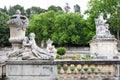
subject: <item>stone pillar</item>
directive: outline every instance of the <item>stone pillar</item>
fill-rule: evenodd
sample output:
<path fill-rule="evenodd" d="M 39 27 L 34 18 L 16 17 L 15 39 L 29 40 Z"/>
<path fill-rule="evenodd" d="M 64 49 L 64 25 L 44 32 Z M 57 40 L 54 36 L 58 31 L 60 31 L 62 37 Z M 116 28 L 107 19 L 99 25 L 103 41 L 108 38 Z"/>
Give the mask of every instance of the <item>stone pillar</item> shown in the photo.
<path fill-rule="evenodd" d="M 21 48 L 22 41 L 25 36 L 25 32 L 28 25 L 29 24 L 28 19 L 26 16 L 20 15 L 22 13 L 18 10 L 17 10 L 15 15 L 13 15 L 7 23 L 8 27 L 9 25 L 10 31 L 10 36 L 9 40 L 12 45 L 13 49 L 17 49 Z"/>
<path fill-rule="evenodd" d="M 115 67 L 115 77 L 120 77 L 120 65 L 118 64 L 116 64 Z"/>

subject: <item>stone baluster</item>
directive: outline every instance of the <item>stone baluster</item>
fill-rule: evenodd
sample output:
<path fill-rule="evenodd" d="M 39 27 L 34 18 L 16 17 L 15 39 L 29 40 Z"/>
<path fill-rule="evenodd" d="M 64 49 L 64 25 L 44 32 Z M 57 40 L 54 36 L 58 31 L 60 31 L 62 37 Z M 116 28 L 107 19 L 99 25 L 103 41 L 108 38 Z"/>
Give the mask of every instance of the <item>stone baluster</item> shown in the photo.
<path fill-rule="evenodd" d="M 109 65 L 109 70 L 107 72 L 109 77 L 112 77 L 112 65 Z"/>
<path fill-rule="evenodd" d="M 85 69 L 84 71 L 83 64 L 82 66 L 81 64 L 82 68 L 80 72 L 81 74 L 81 78 L 85 78 L 84 73 L 85 75 Z"/>
<path fill-rule="evenodd" d="M 91 76 L 92 71 L 91 70 L 90 66 L 88 66 L 87 75 L 88 73 L 88 78 L 92 77 Z"/>
<path fill-rule="evenodd" d="M 78 78 L 79 77 L 78 74 L 79 73 L 77 67 L 78 66 L 75 66 L 74 73 L 74 78 Z"/>
<path fill-rule="evenodd" d="M 71 78 L 71 72 L 70 67 L 68 67 L 67 74 L 67 78 Z"/>
<path fill-rule="evenodd" d="M 101 75 L 101 78 L 104 79 L 105 77 L 105 73 L 104 66 L 103 64 L 100 71 Z"/>
<path fill-rule="evenodd" d="M 94 72 L 95 76 L 93 77 L 98 77 L 98 73 L 99 73 L 97 66 L 95 64 L 95 68 Z"/>
<path fill-rule="evenodd" d="M 64 71 L 63 67 L 61 67 L 60 74 L 60 78 L 64 78 L 65 71 Z"/>
<path fill-rule="evenodd" d="M 108 76 L 112 76 L 111 73 L 112 75 L 112 71 L 110 70 L 108 70 Z"/>

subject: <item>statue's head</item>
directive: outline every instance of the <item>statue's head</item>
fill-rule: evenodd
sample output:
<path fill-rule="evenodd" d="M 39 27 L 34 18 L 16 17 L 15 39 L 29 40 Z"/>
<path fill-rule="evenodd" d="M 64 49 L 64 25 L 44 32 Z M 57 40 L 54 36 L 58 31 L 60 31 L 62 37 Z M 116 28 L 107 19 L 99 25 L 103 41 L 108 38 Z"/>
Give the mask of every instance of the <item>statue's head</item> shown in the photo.
<path fill-rule="evenodd" d="M 32 39 L 30 38 L 35 38 L 35 32 L 34 34 L 33 32 L 29 34 L 29 38 Z"/>
<path fill-rule="evenodd" d="M 18 10 L 16 10 L 16 14 L 19 14 L 20 16 L 21 12 L 18 8 Z"/>

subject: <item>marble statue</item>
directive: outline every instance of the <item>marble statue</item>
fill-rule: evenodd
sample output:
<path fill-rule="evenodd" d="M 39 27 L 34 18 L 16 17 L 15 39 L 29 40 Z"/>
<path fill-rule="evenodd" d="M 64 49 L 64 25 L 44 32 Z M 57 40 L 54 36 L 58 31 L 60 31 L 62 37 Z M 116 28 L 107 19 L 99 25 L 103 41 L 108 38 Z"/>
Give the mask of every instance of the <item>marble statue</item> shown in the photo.
<path fill-rule="evenodd" d="M 53 44 L 52 46 L 53 40 L 52 42 L 49 38 L 46 43 L 47 43 L 47 49 L 46 47 L 47 52 L 54 56 L 55 59 L 57 51 L 57 50 Z"/>
<path fill-rule="evenodd" d="M 70 9 L 72 8 L 70 8 L 68 3 L 66 3 L 66 6 L 64 8 L 66 13 L 70 12 Z"/>
<path fill-rule="evenodd" d="M 109 28 L 109 24 L 107 20 L 104 20 L 102 12 L 96 20 L 95 18 L 96 30 L 96 34 L 89 43 L 90 45 L 90 52 L 93 58 L 96 59 L 114 59 L 115 55 L 116 57 L 118 53 L 117 46 L 117 39 L 113 36 L 115 35 L 111 35 Z"/>
<path fill-rule="evenodd" d="M 31 50 L 32 52 L 35 56 L 36 57 L 39 59 L 51 59 L 53 56 L 46 52 L 42 49 L 37 46 L 35 40 L 35 34 L 34 33 L 30 33 L 29 38 L 30 39 L 28 45 L 32 46 L 31 47 Z"/>
<path fill-rule="evenodd" d="M 34 33 L 30 33 L 29 38 L 27 37 L 24 38 L 22 42 L 22 48 L 18 50 L 15 50 L 11 52 L 10 53 L 9 57 L 11 58 L 12 57 L 17 57 L 15 56 L 20 57 L 24 60 L 46 60 L 50 59 L 48 60 L 53 59 L 53 55 L 52 55 L 48 52 L 47 52 L 44 50 L 38 47 L 35 40 L 35 34 Z"/>
<path fill-rule="evenodd" d="M 114 38 L 114 36 L 110 34 L 109 28 L 109 24 L 108 21 L 103 19 L 103 14 L 102 12 L 96 20 L 95 18 L 96 30 L 96 34 L 95 38 Z"/>

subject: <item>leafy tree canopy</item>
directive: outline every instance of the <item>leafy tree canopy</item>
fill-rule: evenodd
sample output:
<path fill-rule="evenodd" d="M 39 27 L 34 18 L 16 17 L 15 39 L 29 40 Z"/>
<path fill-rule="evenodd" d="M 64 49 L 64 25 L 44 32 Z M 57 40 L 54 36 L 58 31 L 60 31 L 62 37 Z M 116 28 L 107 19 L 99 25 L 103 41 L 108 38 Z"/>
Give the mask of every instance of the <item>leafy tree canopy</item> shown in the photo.
<path fill-rule="evenodd" d="M 6 46 L 10 45 L 9 40 L 8 42 L 9 36 L 10 32 L 9 34 L 9 29 L 6 23 L 8 21 L 9 17 L 8 15 L 0 10 L 0 46 Z"/>

